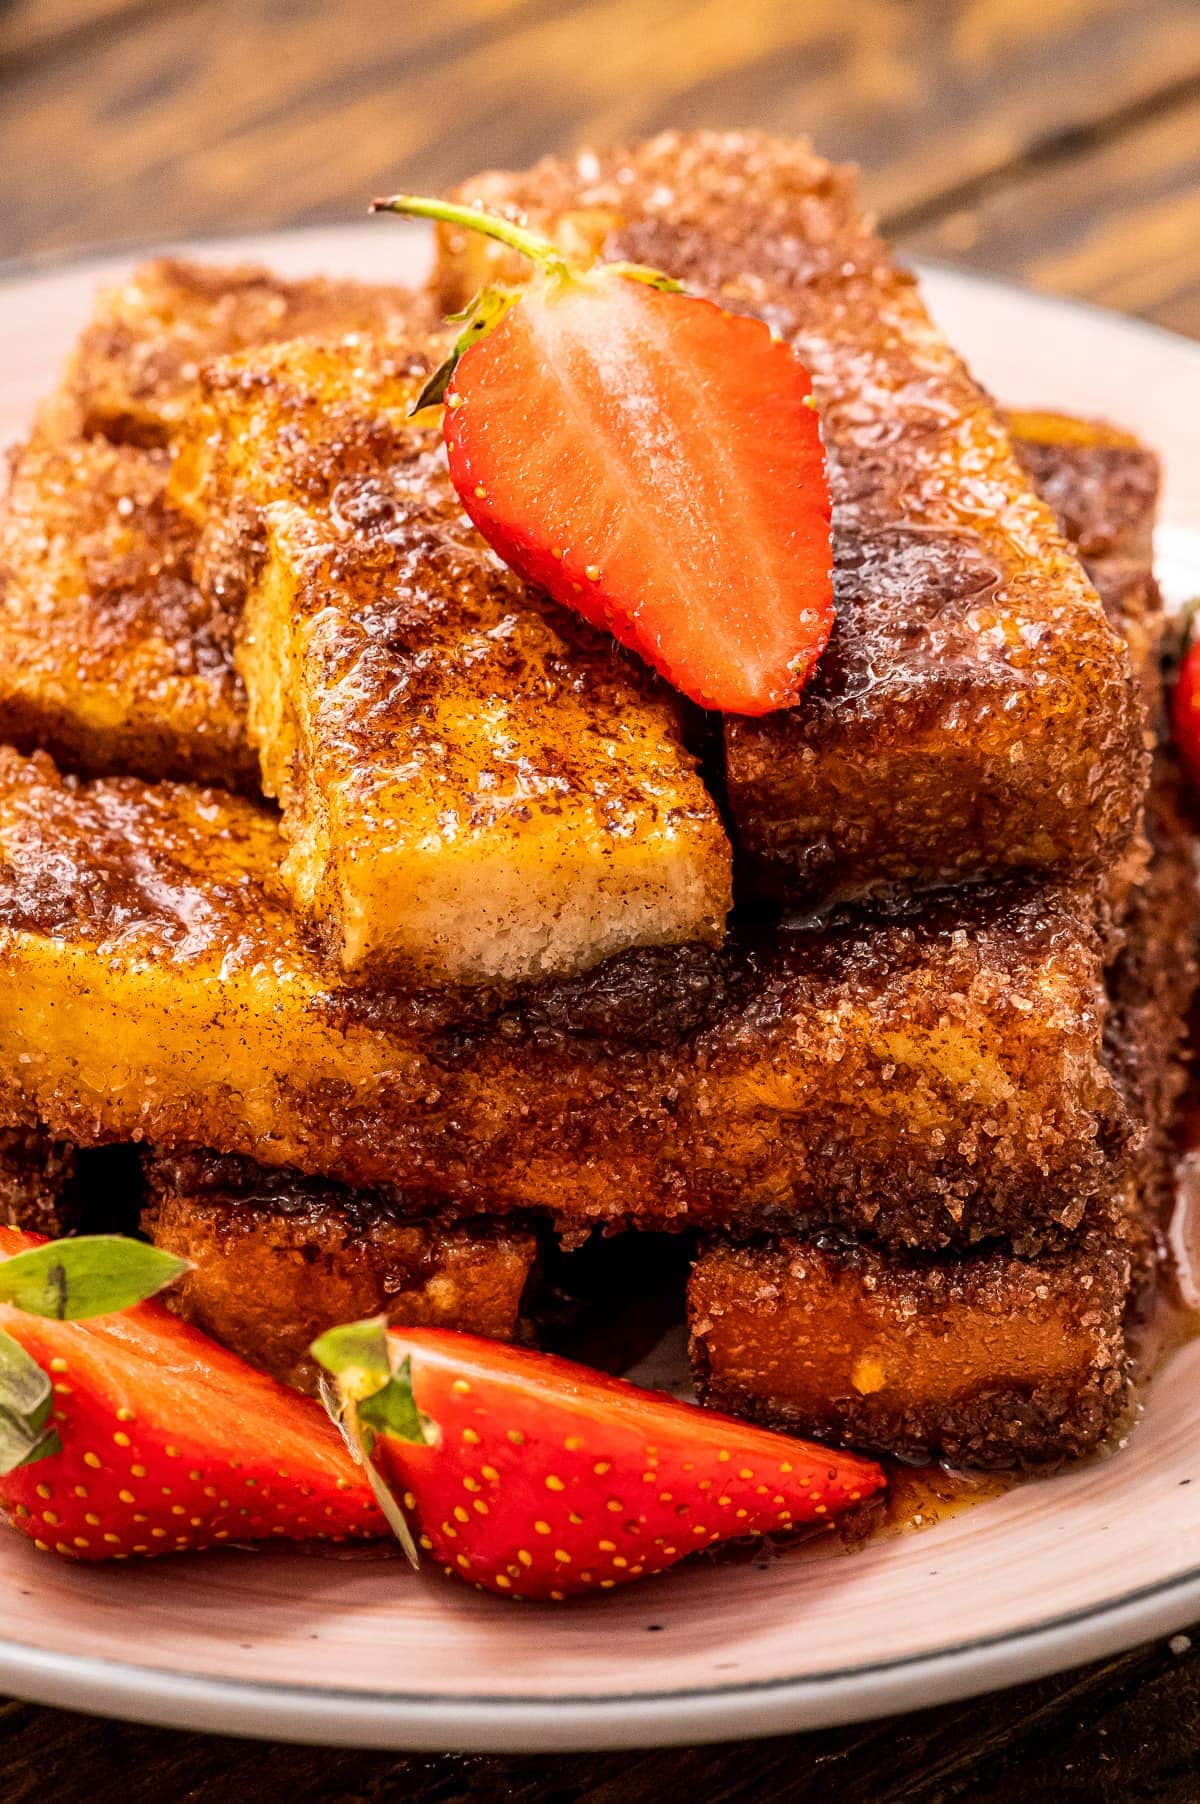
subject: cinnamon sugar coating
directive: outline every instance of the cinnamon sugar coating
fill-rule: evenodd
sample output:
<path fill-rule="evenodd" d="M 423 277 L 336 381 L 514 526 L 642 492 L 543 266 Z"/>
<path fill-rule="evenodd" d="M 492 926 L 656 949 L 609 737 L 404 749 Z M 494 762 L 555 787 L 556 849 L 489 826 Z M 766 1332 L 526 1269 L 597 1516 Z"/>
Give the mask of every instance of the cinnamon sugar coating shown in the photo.
<path fill-rule="evenodd" d="M 51 1139 L 42 1129 L 23 1130 L 0 1130 L 0 1224 L 51 1236 L 66 1232 L 75 1224 L 69 1192 L 75 1169 L 74 1149 Z"/>
<path fill-rule="evenodd" d="M 537 1250 L 536 1237 L 519 1224 L 501 1225 L 484 1220 L 455 1224 L 414 1214 L 397 1195 L 366 1194 L 218 1155 L 158 1155 L 147 1161 L 148 1202 L 142 1225 L 153 1242 L 191 1261 L 190 1269 L 169 1295 L 170 1307 L 232 1350 L 285 1383 L 313 1390 L 317 1372 L 307 1350 L 317 1335 L 338 1324 L 384 1313 L 395 1326 L 439 1326 L 509 1340 L 520 1330 L 522 1302 Z"/>
<path fill-rule="evenodd" d="M 462 1213 L 538 1209 L 573 1227 L 598 1222 L 784 1227 L 801 1219 L 871 1227 L 896 1243 L 959 1244 L 1006 1231 L 1036 1239 L 1075 1227 L 1090 1200 L 1113 1192 L 1130 1135 L 1129 1114 L 1104 1056 L 1106 930 L 1093 888 L 984 887 L 732 944 L 719 961 L 716 1015 L 673 1036 L 661 1010 L 661 971 L 630 977 L 619 1018 L 632 1038 L 597 1037 L 605 990 L 535 991 L 472 1021 L 431 1029 L 429 997 L 336 987 L 298 934 L 279 876 L 279 828 L 264 810 L 226 794 L 119 778 L 86 783 L 61 778 L 47 760 L 0 750 L 0 1114 L 85 1143 L 135 1138 L 175 1147 L 212 1146 L 352 1184 L 412 1186 Z M 637 1032 L 638 1008 L 667 1031 L 660 1045 Z"/>
<path fill-rule="evenodd" d="M 174 434 L 194 409 L 199 369 L 206 358 L 305 332 L 386 331 L 401 320 L 410 331 L 422 305 L 404 290 L 316 278 L 292 283 L 256 267 L 213 267 L 164 259 L 143 265 L 124 283 L 102 291 L 70 358 L 63 381 L 40 409 L 30 441 L 14 453 L 9 491 L 0 511 L 0 737 L 25 749 L 46 748 L 68 767 L 94 774 L 116 771 L 257 789 L 257 763 L 246 740 L 244 691 L 232 665 L 232 618 L 193 582 L 195 529 L 165 496 Z"/>
<path fill-rule="evenodd" d="M 705 1402 L 776 1426 L 874 1448 L 903 1458 L 999 1467 L 1059 1461 L 1092 1449 L 1112 1430 L 1129 1404 L 1128 1314 L 1154 1271 L 1154 1232 L 1171 1197 L 1170 1117 L 1184 1079 L 1179 1047 L 1196 981 L 1196 942 L 1200 919 L 1190 833 L 1180 810 L 1174 771 L 1163 762 L 1149 807 L 1156 857 L 1130 902 L 1124 946 L 1109 976 L 1108 1050 L 1112 1068 L 1139 1129 L 1123 1203 L 1108 1223 L 1088 1228 L 1061 1249 L 1022 1258 L 1008 1245 L 982 1248 L 959 1257 L 924 1257 L 831 1237 L 789 1238 L 747 1245 L 712 1241 L 695 1263 L 689 1287 L 692 1361 Z"/>
<path fill-rule="evenodd" d="M 1026 1260 L 1003 1248 L 944 1260 L 892 1257 L 869 1245 L 783 1239 L 760 1246 L 714 1245 L 696 1263 L 689 1289 L 693 1366 L 704 1403 L 791 1432 L 876 1450 L 919 1463 L 942 1458 L 960 1466 L 1018 1467 L 1077 1456 L 1098 1444 L 1127 1402 L 1126 1346 L 1123 1326 L 1130 1273 L 1130 1251 L 1111 1234 L 1093 1232 L 1068 1248 Z"/>
<path fill-rule="evenodd" d="M 723 824 L 682 736 L 676 700 L 636 662 L 521 583 L 492 556 L 463 515 L 448 475 L 440 433 L 409 423 L 411 405 L 445 347 L 426 335 L 380 341 L 361 334 L 331 345 L 301 340 L 208 365 L 174 473 L 173 491 L 202 523 L 201 584 L 222 599 L 238 591 L 237 663 L 249 691 L 249 726 L 267 792 L 281 800 L 290 847 L 283 874 L 296 906 L 347 972 L 412 982 L 527 982 L 586 969 L 629 947 L 720 942 L 731 903 L 731 854 Z"/>
<path fill-rule="evenodd" d="M 1161 485 L 1158 457 L 1127 431 L 1104 420 L 1084 419 L 1044 410 L 1011 410 L 1004 419 L 1020 464 L 1056 516 L 1060 530 L 1085 562 L 1111 558 L 1131 559 L 1149 568 L 1153 555 L 1153 523 Z"/>
<path fill-rule="evenodd" d="M 349 333 L 412 330 L 422 308 L 409 289 L 318 277 L 289 280 L 257 265 L 212 265 L 165 257 L 141 265 L 126 281 L 103 289 L 68 363 L 59 404 L 70 407 L 83 434 L 141 446 L 168 447 L 191 414 L 199 371 L 206 359 L 304 335 L 332 337 Z"/>
<path fill-rule="evenodd" d="M 178 776 L 255 788 L 255 763 L 246 743 L 242 686 L 232 667 L 230 622 L 200 594 L 192 579 L 193 529 L 166 498 L 168 454 L 40 428 L 15 456 L 9 490 L 0 512 L 0 736 L 24 749 L 48 748 L 69 766 L 93 774 L 119 769 L 149 776 Z"/>

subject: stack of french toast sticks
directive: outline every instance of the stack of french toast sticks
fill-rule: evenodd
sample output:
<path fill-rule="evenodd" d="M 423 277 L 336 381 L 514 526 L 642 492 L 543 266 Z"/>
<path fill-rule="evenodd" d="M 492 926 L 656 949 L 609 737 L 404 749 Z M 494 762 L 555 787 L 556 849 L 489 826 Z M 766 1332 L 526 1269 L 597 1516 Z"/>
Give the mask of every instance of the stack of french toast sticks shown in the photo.
<path fill-rule="evenodd" d="M 1130 1316 L 1152 1277 L 1194 967 L 1192 862 L 1160 719 L 1160 605 L 1150 565 L 1156 459 L 1122 432 L 1044 414 L 999 417 L 861 213 L 851 177 L 798 144 L 750 134 L 667 134 L 637 147 L 470 181 L 461 197 L 527 218 L 573 250 L 647 263 L 775 328 L 811 371 L 832 483 L 837 624 L 800 706 L 758 719 L 702 717 L 615 643 L 527 588 L 486 549 L 457 504 L 437 427 L 409 413 L 448 344 L 442 319 L 512 255 L 444 227 L 429 293 L 158 261 L 103 295 L 13 466 L 0 549 L 0 1094 L 6 1218 L 45 1230 L 87 1219 L 90 1148 L 142 1148 L 142 1229 L 193 1262 L 175 1306 L 252 1362 L 302 1385 L 318 1331 L 373 1312 L 503 1337 L 524 1333 L 542 1244 L 641 1229 L 686 1236 L 692 1357 L 701 1397 L 726 1411 L 900 1456 L 998 1467 L 1059 1460 L 1100 1444 L 1127 1410 Z"/>

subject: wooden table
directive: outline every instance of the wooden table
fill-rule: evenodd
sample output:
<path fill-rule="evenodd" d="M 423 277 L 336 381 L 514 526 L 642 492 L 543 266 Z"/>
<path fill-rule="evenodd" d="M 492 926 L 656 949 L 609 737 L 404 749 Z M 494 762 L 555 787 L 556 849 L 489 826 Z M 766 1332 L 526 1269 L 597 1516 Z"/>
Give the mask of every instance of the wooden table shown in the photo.
<path fill-rule="evenodd" d="M 1192 0 L 571 0 L 22 0 L 0 0 L 0 259 L 358 215 L 370 194 L 397 184 L 433 190 L 483 165 L 525 163 L 542 152 L 668 125 L 750 125 L 812 134 L 828 153 L 861 161 L 869 196 L 904 249 L 1089 298 L 1200 337 L 1200 7 Z M 1156 1646 L 1059 1679 L 906 1719 L 799 1738 L 679 1752 L 531 1759 L 397 1757 L 262 1746 L 127 1727 L 18 1704 L 0 1705 L 0 1798 L 123 1804 L 142 1798 L 294 1804 L 399 1798 L 609 1803 L 632 1799 L 910 1801 L 965 1799 L 1194 1800 L 1200 1793 L 1200 1630 L 1196 1645 Z"/>

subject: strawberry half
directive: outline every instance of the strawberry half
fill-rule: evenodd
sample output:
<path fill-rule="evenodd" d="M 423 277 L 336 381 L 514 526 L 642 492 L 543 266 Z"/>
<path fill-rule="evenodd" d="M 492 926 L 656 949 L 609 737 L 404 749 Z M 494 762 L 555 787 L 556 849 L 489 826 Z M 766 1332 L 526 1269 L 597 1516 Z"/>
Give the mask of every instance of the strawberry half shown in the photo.
<path fill-rule="evenodd" d="M 488 290 L 473 304 L 454 356 L 428 387 L 421 401 L 446 400 L 443 424 L 453 485 L 482 536 L 518 574 L 637 651 L 676 688 L 706 708 L 755 716 L 796 702 L 828 638 L 833 618 L 829 484 L 809 376 L 793 351 L 756 319 L 728 314 L 657 273 L 628 263 L 577 269 L 549 242 L 503 218 L 443 203 L 396 196 L 375 208 L 442 219 L 495 236 L 535 261 L 535 275 L 521 290 Z"/>
<path fill-rule="evenodd" d="M 333 1330 L 314 1344 L 314 1356 L 337 1377 L 342 1424 L 402 1502 L 419 1542 L 449 1573 L 506 1596 L 557 1600 L 660 1572 L 694 1552 L 731 1539 L 782 1531 L 847 1510 L 878 1491 L 884 1476 L 874 1462 L 783 1436 L 649 1392 L 561 1359 L 446 1330 L 386 1331 L 381 1320 Z"/>
<path fill-rule="evenodd" d="M 84 1562 L 199 1549 L 228 1542 L 379 1535 L 388 1532 L 367 1481 L 318 1405 L 278 1385 L 154 1303 L 125 1304 L 159 1289 L 182 1269 L 182 1262 L 140 1243 L 107 1237 L 55 1243 L 0 1227 L 0 1507 L 10 1524 L 45 1549 Z M 120 1309 L 93 1319 L 59 1319 Z"/>
<path fill-rule="evenodd" d="M 1195 607 L 1183 627 L 1181 642 L 1184 646 L 1171 697 L 1171 716 L 1173 737 L 1182 764 L 1194 789 L 1200 793 L 1200 638 L 1194 637 Z"/>

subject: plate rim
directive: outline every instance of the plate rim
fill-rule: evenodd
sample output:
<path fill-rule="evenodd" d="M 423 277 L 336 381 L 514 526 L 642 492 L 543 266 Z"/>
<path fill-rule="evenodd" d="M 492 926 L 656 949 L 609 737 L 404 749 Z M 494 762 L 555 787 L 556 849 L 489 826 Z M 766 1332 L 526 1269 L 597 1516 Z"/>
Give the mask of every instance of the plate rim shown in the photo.
<path fill-rule="evenodd" d="M 563 1752 L 696 1744 L 832 1727 L 933 1706 L 1025 1683 L 1172 1633 L 1200 1614 L 1200 1565 L 1100 1605 L 929 1652 L 816 1675 L 674 1690 L 537 1699 L 479 1694 L 444 1696 L 315 1687 L 172 1671 L 128 1662 L 30 1647 L 0 1639 L 0 1685 L 28 1701 L 128 1720 L 128 1706 L 136 1703 L 139 1722 L 173 1728 L 324 1745 L 432 1752 Z"/>
<path fill-rule="evenodd" d="M 542 1698 L 473 1693 L 460 1696 L 334 1689 L 178 1671 L 0 1639 L 0 1687 L 29 1701 L 176 1728 L 309 1743 L 395 1750 L 487 1752 L 556 1752 L 677 1745 L 833 1726 L 973 1696 L 1048 1675 L 1173 1632 L 1200 1615 L 1200 1564 L 1118 1596 L 1030 1624 L 942 1647 L 818 1674 L 618 1694 L 589 1693 Z M 156 254 L 203 254 L 243 246 L 256 257 L 270 256 L 270 245 L 364 232 L 365 220 L 211 232 L 179 241 L 148 240 L 95 245 L 0 262 L 0 288 L 9 291 L 28 281 L 75 277 Z M 1047 294 L 1006 278 L 922 258 L 912 264 L 920 273 L 964 287 L 996 291 L 1061 316 L 1094 319 L 1200 364 L 1200 343 L 1152 322 L 1121 315 L 1092 302 Z M 405 230 L 410 244 L 422 229 Z"/>

